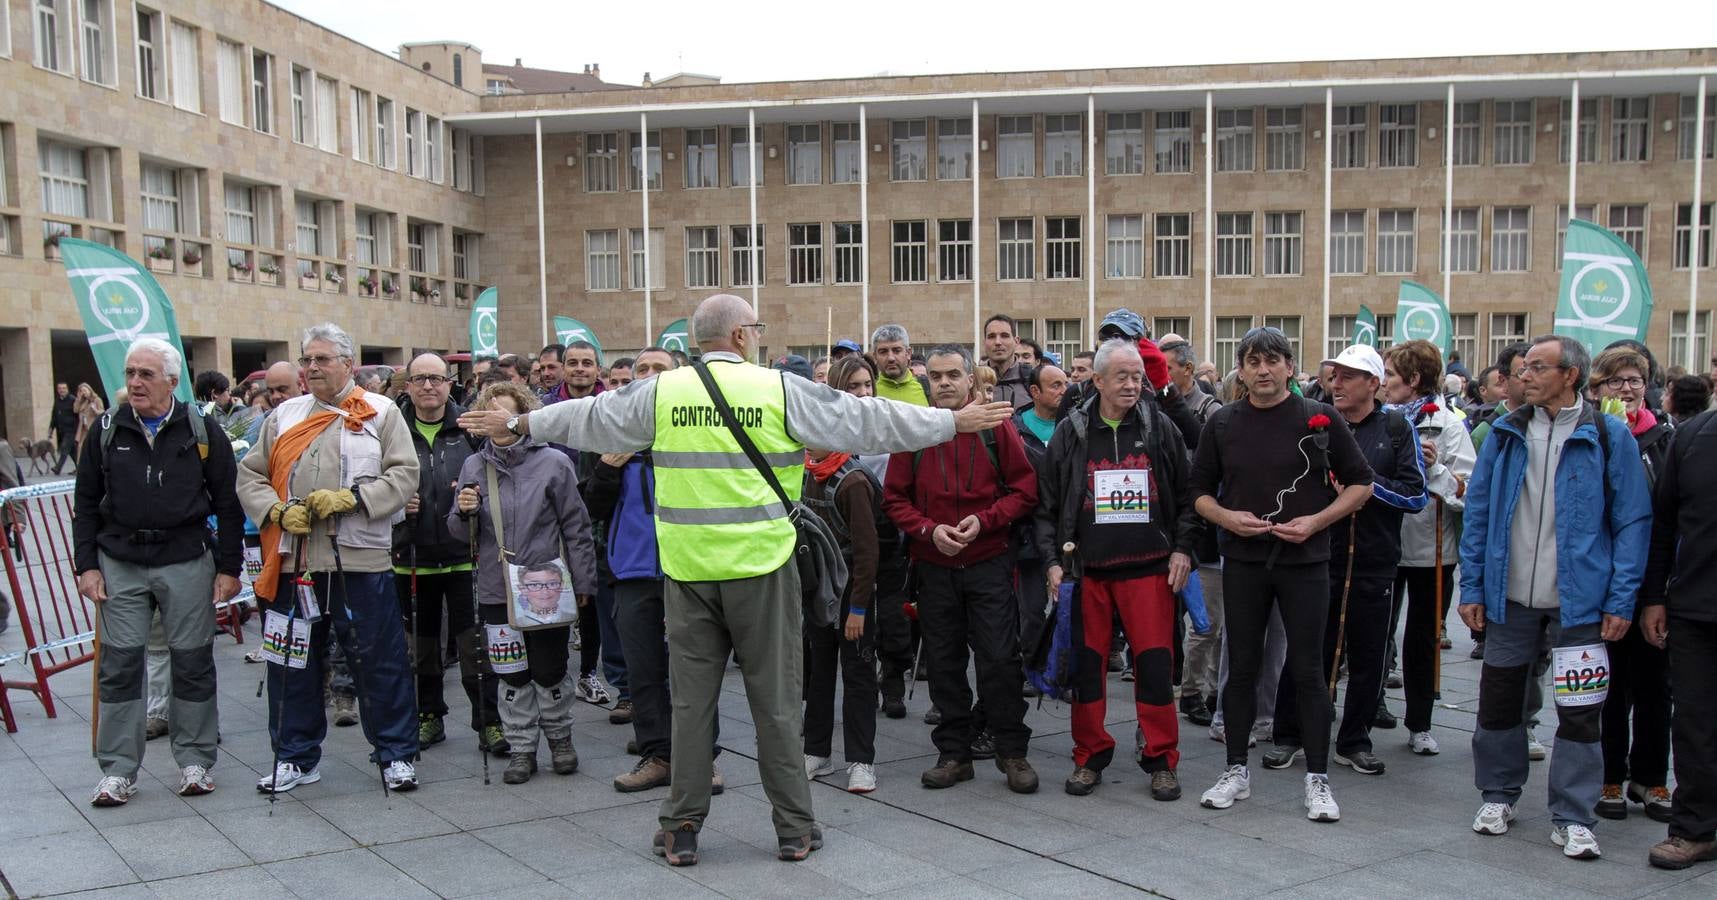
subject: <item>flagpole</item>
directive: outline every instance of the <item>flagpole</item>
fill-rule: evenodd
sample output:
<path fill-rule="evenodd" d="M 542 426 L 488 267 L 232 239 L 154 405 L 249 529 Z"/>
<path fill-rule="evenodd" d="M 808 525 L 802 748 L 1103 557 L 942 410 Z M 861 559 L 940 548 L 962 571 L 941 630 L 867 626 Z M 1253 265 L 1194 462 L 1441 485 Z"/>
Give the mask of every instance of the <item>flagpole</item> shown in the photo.
<path fill-rule="evenodd" d="M 1706 136 L 1704 131 L 1705 115 L 1704 110 L 1707 94 L 1707 75 L 1699 77 L 1694 114 L 1695 126 L 1693 191 L 1691 217 L 1689 273 L 1688 333 L 1686 369 L 1691 372 L 1700 371 L 1699 361 L 1696 352 L 1698 342 L 1697 309 L 1697 297 L 1700 262 L 1700 240 L 1703 161 Z"/>
<path fill-rule="evenodd" d="M 1326 124 L 1323 143 L 1324 159 L 1322 267 L 1322 331 L 1325 338 L 1326 353 L 1330 342 L 1331 268 L 1330 264 L 1331 256 L 1330 238 L 1332 217 L 1332 162 L 1330 128 L 1329 123 L 1332 117 L 1331 105 L 1334 91 L 1326 87 L 1325 98 Z"/>
<path fill-rule="evenodd" d="M 1204 247 L 1204 341 L 1206 358 L 1214 360 L 1214 319 L 1212 289 L 1214 220 L 1213 203 L 1214 140 L 1212 135 L 1214 118 L 1212 92 L 1205 91 L 1205 174 L 1204 192 L 1205 196 Z M 1232 365 L 1232 361 L 1219 364 L 1219 372 L 1226 371 L 1227 366 Z"/>
<path fill-rule="evenodd" d="M 533 117 L 535 133 L 536 204 L 539 268 L 539 293 L 541 336 L 541 345 L 549 344 L 549 323 L 546 276 L 546 240 L 544 210 L 543 148 L 541 116 Z"/>
<path fill-rule="evenodd" d="M 760 315 L 759 289 L 761 280 L 762 247 L 758 232 L 758 209 L 757 204 L 758 160 L 757 134 L 754 108 L 747 108 L 748 143 L 750 235 L 748 241 L 751 260 L 750 273 L 751 298 L 754 316 Z"/>
<path fill-rule="evenodd" d="M 1571 84 L 1570 131 L 1567 211 L 1570 220 L 1575 217 L 1577 190 L 1577 165 L 1580 148 L 1579 127 L 1580 81 L 1576 77 Z"/>
<path fill-rule="evenodd" d="M 644 317 L 645 337 L 641 347 L 651 346 L 654 334 L 652 327 L 652 305 L 651 250 L 649 238 L 650 225 L 649 177 L 647 112 L 640 111 L 639 147 L 635 149 L 638 154 L 638 163 L 642 209 L 644 260 Z"/>
<path fill-rule="evenodd" d="M 1453 162 L 1454 95 L 1454 84 L 1450 82 L 1447 86 L 1445 109 L 1445 139 L 1444 143 L 1445 181 L 1445 200 L 1443 213 L 1442 256 L 1443 282 L 1441 299 L 1445 310 L 1451 309 L 1452 265 L 1452 214 L 1454 169 Z M 1399 332 L 1401 323 L 1397 321 L 1396 327 Z M 1452 328 L 1452 313 L 1449 320 Z M 1452 348 L 1453 334 L 1450 338 Z"/>

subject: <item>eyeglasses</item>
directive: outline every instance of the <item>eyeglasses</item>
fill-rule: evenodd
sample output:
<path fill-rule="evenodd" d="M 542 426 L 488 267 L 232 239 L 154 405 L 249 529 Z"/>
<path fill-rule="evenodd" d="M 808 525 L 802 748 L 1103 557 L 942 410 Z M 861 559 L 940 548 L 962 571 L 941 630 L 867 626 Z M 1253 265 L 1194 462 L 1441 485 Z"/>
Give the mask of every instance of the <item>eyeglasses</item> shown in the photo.
<path fill-rule="evenodd" d="M 425 374 L 411 376 L 407 379 L 411 384 L 421 387 L 425 386 L 436 387 L 449 383 L 451 379 L 441 375 Z"/>
<path fill-rule="evenodd" d="M 1522 378 L 1529 374 L 1536 378 L 1541 376 L 1545 373 L 1554 370 L 1558 371 L 1566 367 L 1559 364 L 1534 363 L 1521 366 L 1516 371 L 1515 377 Z"/>
<path fill-rule="evenodd" d="M 1619 390 L 1625 388 L 1640 389 L 1645 383 L 1643 378 L 1638 376 L 1628 377 L 1616 376 L 1605 380 L 1603 384 L 1613 390 Z"/>
<path fill-rule="evenodd" d="M 764 332 L 766 328 L 766 324 L 760 321 L 740 326 L 741 327 L 757 329 L 760 333 Z"/>
<path fill-rule="evenodd" d="M 126 379 L 138 378 L 146 381 L 153 380 L 157 377 L 159 373 L 152 369 L 132 367 L 128 367 L 123 370 L 123 374 Z"/>
<path fill-rule="evenodd" d="M 332 365 L 337 361 L 347 357 L 339 356 L 317 355 L 315 356 L 302 356 L 298 358 L 298 364 L 302 367 L 309 367 L 313 365 L 319 368 L 324 368 Z"/>
<path fill-rule="evenodd" d="M 550 590 L 551 589 L 557 591 L 561 590 L 561 582 L 558 581 L 554 582 L 532 581 L 530 582 L 521 582 L 521 588 L 532 591 Z"/>

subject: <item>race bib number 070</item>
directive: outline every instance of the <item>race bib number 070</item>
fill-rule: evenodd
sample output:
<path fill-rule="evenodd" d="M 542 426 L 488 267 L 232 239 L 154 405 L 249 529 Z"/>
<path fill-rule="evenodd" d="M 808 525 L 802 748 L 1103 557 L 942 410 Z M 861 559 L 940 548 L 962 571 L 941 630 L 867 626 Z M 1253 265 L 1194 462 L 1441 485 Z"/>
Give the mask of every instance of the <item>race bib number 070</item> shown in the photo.
<path fill-rule="evenodd" d="M 510 674 L 526 671 L 528 667 L 528 659 L 521 632 L 505 624 L 485 624 L 487 653 L 492 671 L 498 674 Z"/>

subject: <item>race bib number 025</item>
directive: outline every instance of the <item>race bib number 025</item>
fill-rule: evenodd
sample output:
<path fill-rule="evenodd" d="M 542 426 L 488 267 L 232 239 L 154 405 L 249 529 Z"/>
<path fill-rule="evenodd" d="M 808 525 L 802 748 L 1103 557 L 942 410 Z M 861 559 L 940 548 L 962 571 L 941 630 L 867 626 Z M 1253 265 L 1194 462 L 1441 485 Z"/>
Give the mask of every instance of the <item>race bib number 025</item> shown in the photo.
<path fill-rule="evenodd" d="M 1150 504 L 1150 477 L 1148 468 L 1099 470 L 1093 472 L 1094 516 L 1096 525 L 1130 523 L 1147 523 L 1151 521 Z"/>
<path fill-rule="evenodd" d="M 1579 707 L 1600 704 L 1606 699 L 1610 681 L 1607 648 L 1601 643 L 1555 648 L 1553 662 L 1555 704 L 1560 707 Z"/>
<path fill-rule="evenodd" d="M 277 665 L 283 664 L 293 669 L 305 669 L 307 664 L 311 625 L 301 620 L 293 619 L 275 610 L 267 610 L 265 617 L 260 656 L 266 662 Z"/>

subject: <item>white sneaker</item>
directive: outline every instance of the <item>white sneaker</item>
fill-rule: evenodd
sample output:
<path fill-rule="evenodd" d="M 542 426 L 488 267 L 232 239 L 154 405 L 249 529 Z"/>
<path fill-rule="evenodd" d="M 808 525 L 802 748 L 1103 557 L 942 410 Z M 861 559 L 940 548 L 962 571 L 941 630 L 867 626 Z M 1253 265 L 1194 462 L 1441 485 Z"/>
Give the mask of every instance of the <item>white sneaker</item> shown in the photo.
<path fill-rule="evenodd" d="M 178 789 L 179 796 L 193 796 L 211 793 L 215 787 L 214 781 L 206 768 L 200 765 L 184 766 L 181 775 L 181 779 Z"/>
<path fill-rule="evenodd" d="M 1340 812 L 1329 786 L 1327 775 L 1306 774 L 1305 778 L 1304 801 L 1308 820 L 1320 822 L 1334 822 L 1340 820 Z"/>
<path fill-rule="evenodd" d="M 821 776 L 831 774 L 836 770 L 831 757 L 820 757 L 807 754 L 804 758 L 806 775 L 809 780 Z"/>
<path fill-rule="evenodd" d="M 1256 721 L 1251 729 L 1249 747 L 1256 747 L 1260 741 L 1273 741 L 1273 719 L 1261 719 Z"/>
<path fill-rule="evenodd" d="M 1553 843 L 1562 848 L 1565 856 L 1572 859 L 1596 859 L 1602 855 L 1593 832 L 1587 826 L 1572 824 L 1565 827 L 1554 827 L 1551 836 Z"/>
<path fill-rule="evenodd" d="M 1548 752 L 1546 746 L 1537 739 L 1536 736 L 1529 733 L 1527 745 L 1528 757 L 1530 761 L 1542 761 L 1547 758 Z"/>
<path fill-rule="evenodd" d="M 611 700 L 611 696 L 598 678 L 593 672 L 578 679 L 575 686 L 575 694 L 577 698 L 585 702 L 597 705 L 607 705 Z"/>
<path fill-rule="evenodd" d="M 404 792 L 414 790 L 419 786 L 413 763 L 402 759 L 388 764 L 384 771 L 384 778 L 389 789 Z"/>
<path fill-rule="evenodd" d="M 1410 735 L 1408 746 L 1412 753 L 1420 755 L 1436 755 L 1440 753 L 1440 747 L 1432 735 L 1427 731 L 1414 732 Z"/>
<path fill-rule="evenodd" d="M 1229 766 L 1213 787 L 1202 794 L 1200 802 L 1203 807 L 1215 809 L 1228 809 L 1237 800 L 1244 800 L 1250 798 L 1250 783 L 1249 772 L 1246 766 L 1237 764 Z"/>
<path fill-rule="evenodd" d="M 287 762 L 281 762 L 277 766 L 272 776 L 265 776 L 258 781 L 256 790 L 266 793 L 290 791 L 300 784 L 311 784 L 320 780 L 319 769 L 313 768 L 306 773 L 294 764 Z"/>
<path fill-rule="evenodd" d="M 1488 802 L 1482 805 L 1473 822 L 1472 829 L 1477 833 L 1491 835 L 1504 835 L 1509 829 L 1509 825 L 1516 817 L 1516 810 L 1511 804 Z"/>
<path fill-rule="evenodd" d="M 847 792 L 860 794 L 873 792 L 876 788 L 876 781 L 873 764 L 853 763 L 848 766 L 848 777 Z"/>
<path fill-rule="evenodd" d="M 136 778 L 127 779 L 116 776 L 105 776 L 99 782 L 92 796 L 91 805 L 99 807 L 123 806 L 136 792 Z"/>

